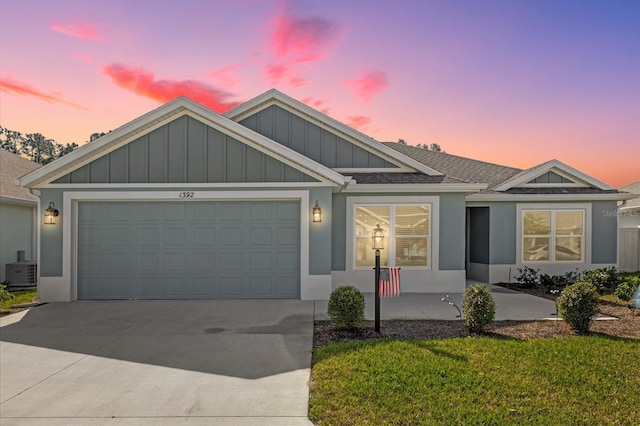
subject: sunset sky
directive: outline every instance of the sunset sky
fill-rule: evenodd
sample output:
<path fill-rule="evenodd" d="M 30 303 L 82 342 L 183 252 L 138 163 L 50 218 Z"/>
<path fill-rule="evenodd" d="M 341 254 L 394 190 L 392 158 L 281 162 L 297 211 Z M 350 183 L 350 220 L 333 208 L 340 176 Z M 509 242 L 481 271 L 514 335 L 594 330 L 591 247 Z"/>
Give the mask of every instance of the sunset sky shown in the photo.
<path fill-rule="evenodd" d="M 380 141 L 406 140 L 409 144 L 438 143 L 449 153 L 526 169 L 554 157 L 615 187 L 640 179 L 640 1 L 540 0 L 478 1 L 298 0 L 118 0 L 100 1 L 78 0 L 0 0 L 3 29 L 0 38 L 0 126 L 24 133 L 38 132 L 61 143 L 87 141 L 91 133 L 112 130 L 182 94 L 221 113 L 273 87 L 318 109 Z"/>

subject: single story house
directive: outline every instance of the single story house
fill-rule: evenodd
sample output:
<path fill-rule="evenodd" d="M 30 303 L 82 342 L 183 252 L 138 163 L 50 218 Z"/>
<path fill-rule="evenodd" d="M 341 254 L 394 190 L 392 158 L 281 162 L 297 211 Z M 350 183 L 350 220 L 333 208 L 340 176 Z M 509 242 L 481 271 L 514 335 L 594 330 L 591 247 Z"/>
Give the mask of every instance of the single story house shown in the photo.
<path fill-rule="evenodd" d="M 618 207 L 619 243 L 619 268 L 625 271 L 634 272 L 640 270 L 640 197 L 639 197 L 622 202 Z M 640 180 L 621 187 L 620 191 L 637 194 L 640 194 Z"/>
<path fill-rule="evenodd" d="M 24 251 L 25 260 L 36 259 L 36 241 L 37 229 L 36 214 L 37 204 L 37 197 L 30 194 L 28 189 L 14 185 L 14 181 L 24 175 L 40 167 L 41 166 L 4 149 L 0 149 L 0 282 L 6 282 L 6 265 L 18 261 L 17 251 Z"/>
<path fill-rule="evenodd" d="M 42 301 L 88 299 L 268 298 L 327 299 L 334 288 L 347 283 L 373 292 L 373 267 L 372 232 L 379 224 L 385 233 L 381 264 L 400 267 L 403 292 L 463 292 L 467 276 L 486 282 L 507 281 L 525 264 L 551 272 L 617 265 L 617 219 L 600 213 L 616 210 L 616 203 L 631 197 L 554 159 L 525 171 L 392 143 L 381 143 L 276 90 L 269 90 L 222 115 L 184 98 L 175 99 L 63 157 L 21 178 L 19 184 L 40 194 L 40 216 L 51 204 L 59 214 L 50 225 L 39 222 L 41 239 L 39 295 Z"/>

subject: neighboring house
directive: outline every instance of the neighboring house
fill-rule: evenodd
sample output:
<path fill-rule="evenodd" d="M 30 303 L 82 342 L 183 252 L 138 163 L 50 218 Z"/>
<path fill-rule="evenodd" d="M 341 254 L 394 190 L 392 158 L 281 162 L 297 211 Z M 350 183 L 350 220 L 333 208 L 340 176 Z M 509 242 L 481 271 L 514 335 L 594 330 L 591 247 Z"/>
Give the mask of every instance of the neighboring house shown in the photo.
<path fill-rule="evenodd" d="M 4 282 L 6 278 L 5 273 L 5 265 L 17 261 L 17 251 L 24 251 L 27 260 L 36 258 L 36 247 L 37 223 L 36 225 L 37 198 L 30 195 L 29 190 L 15 185 L 14 182 L 24 175 L 40 167 L 40 165 L 0 148 L 0 282 Z"/>
<path fill-rule="evenodd" d="M 620 269 L 632 272 L 640 270 L 640 197 L 627 200 L 618 206 L 619 247 L 619 263 Z M 636 194 L 640 194 L 640 181 L 637 181 L 620 188 L 620 191 Z"/>
<path fill-rule="evenodd" d="M 616 210 L 616 202 L 631 197 L 555 160 L 524 171 L 402 145 L 381 143 L 273 89 L 221 115 L 182 97 L 160 107 L 20 179 L 23 186 L 41 190 L 41 210 L 53 203 L 60 212 L 55 224 L 41 226 L 41 274 L 38 291 L 42 301 L 83 299 L 266 298 L 327 299 L 332 289 L 345 283 L 373 292 L 373 266 L 372 233 L 378 224 L 384 229 L 385 245 L 381 255 L 382 264 L 401 267 L 403 292 L 463 292 L 467 275 L 488 282 L 508 280 L 518 266 L 528 265 L 551 272 L 617 265 L 617 219 L 600 215 L 601 210 Z M 316 204 L 321 210 L 322 222 L 315 221 Z"/>

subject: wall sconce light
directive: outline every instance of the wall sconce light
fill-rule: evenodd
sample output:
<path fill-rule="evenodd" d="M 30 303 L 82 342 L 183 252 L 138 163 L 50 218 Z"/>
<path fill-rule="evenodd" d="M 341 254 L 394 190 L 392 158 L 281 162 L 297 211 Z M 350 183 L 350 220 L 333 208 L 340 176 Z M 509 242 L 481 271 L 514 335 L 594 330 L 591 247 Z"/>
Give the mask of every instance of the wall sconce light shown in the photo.
<path fill-rule="evenodd" d="M 384 230 L 379 226 L 381 225 L 377 224 L 372 236 L 373 242 L 373 247 L 371 247 L 375 250 L 379 250 L 383 248 L 384 232 L 383 234 Z"/>
<path fill-rule="evenodd" d="M 312 222 L 316 223 L 321 222 L 322 222 L 322 212 L 321 208 L 318 203 L 318 201 L 316 201 L 315 205 L 312 210 Z"/>
<path fill-rule="evenodd" d="M 44 218 L 44 224 L 54 224 L 56 223 L 55 218 L 59 215 L 59 211 L 55 208 L 55 204 L 52 202 L 50 202 L 48 207 L 46 208 Z"/>

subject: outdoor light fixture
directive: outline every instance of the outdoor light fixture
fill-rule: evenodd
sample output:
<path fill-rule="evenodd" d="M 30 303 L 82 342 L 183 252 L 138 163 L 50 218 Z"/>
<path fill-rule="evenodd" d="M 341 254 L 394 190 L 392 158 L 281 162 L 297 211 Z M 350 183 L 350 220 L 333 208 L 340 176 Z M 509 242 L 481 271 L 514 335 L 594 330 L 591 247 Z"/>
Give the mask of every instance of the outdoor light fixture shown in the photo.
<path fill-rule="evenodd" d="M 383 248 L 384 233 L 383 235 L 384 230 L 381 228 L 379 224 L 377 224 L 372 236 L 373 242 L 373 249 L 375 250 L 379 250 Z"/>
<path fill-rule="evenodd" d="M 321 208 L 318 203 L 318 201 L 316 201 L 315 205 L 312 210 L 312 221 L 315 223 L 322 222 L 322 212 Z"/>
<path fill-rule="evenodd" d="M 46 208 L 44 218 L 44 224 L 55 224 L 55 218 L 59 215 L 59 211 L 55 208 L 55 204 L 52 202 L 50 202 L 48 207 Z"/>
<path fill-rule="evenodd" d="M 375 332 L 380 333 L 380 284 L 379 286 L 380 278 L 380 250 L 383 248 L 384 230 L 377 224 L 372 236 L 373 244 L 373 248 L 375 251 L 375 265 L 374 269 L 375 295 L 374 312 L 375 310 L 374 321 L 374 326 Z"/>

